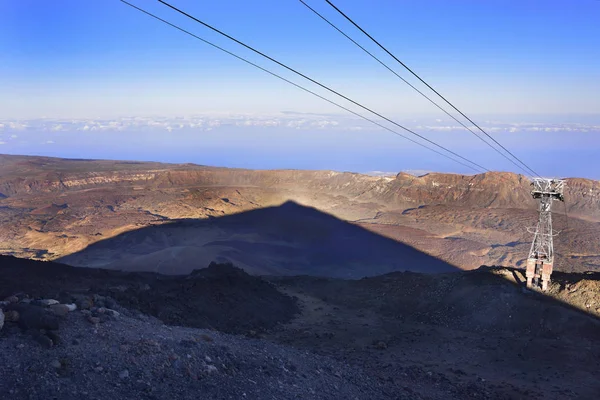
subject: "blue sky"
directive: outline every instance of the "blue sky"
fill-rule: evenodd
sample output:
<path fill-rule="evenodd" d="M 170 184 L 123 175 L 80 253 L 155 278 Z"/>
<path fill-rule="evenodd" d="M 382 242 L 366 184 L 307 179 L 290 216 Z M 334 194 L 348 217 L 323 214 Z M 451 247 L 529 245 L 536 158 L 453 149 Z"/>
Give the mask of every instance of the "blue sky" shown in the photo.
<path fill-rule="evenodd" d="M 334 129 L 308 127 L 300 140 L 297 130 L 285 125 L 253 128 L 220 124 L 211 134 L 189 127 L 161 132 L 142 126 L 128 127 L 108 136 L 107 131 L 51 130 L 57 126 L 30 122 L 39 118 L 107 121 L 125 117 L 174 117 L 229 115 L 278 116 L 283 111 L 332 115 L 345 122 L 342 111 L 250 67 L 140 13 L 115 0 L 60 0 L 53 2 L 0 0 L 0 124 L 0 152 L 87 157 L 148 159 L 263 168 L 287 167 L 368 170 L 434 169 L 468 172 L 383 131 L 362 127 L 364 140 L 340 128 L 354 124 L 342 122 Z M 496 138 L 545 174 L 589 176 L 594 156 L 574 156 L 599 149 L 600 97 L 600 1 L 459 1 L 361 1 L 339 0 L 334 2 L 447 97 L 482 124 L 537 122 L 552 130 L 565 123 L 576 124 L 540 137 L 530 130 L 497 133 Z M 296 0 L 220 1 L 172 0 L 172 3 L 374 109 L 417 126 L 449 126 L 455 124 L 323 22 Z M 154 0 L 135 0 L 131 2 L 308 87 L 316 87 L 177 14 Z M 459 129 L 440 132 L 422 127 L 422 133 L 493 169 L 514 169 L 491 151 L 477 145 L 478 140 Z M 383 59 L 411 82 L 416 82 L 321 0 L 306 1 Z M 569 160 L 563 169 L 539 153 L 533 156 L 524 144 L 542 139 L 548 155 Z M 14 120 L 28 127 L 15 130 Z"/>

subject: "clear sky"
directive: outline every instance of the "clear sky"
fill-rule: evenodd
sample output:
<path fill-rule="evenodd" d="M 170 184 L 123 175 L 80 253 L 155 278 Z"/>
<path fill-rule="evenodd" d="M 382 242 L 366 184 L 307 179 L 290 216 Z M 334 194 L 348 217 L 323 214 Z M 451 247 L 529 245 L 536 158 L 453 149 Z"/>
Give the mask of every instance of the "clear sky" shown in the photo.
<path fill-rule="evenodd" d="M 343 134 L 360 132 L 338 109 L 144 15 L 116 0 L 0 0 L 0 152 L 185 161 L 260 168 L 289 167 L 363 170 L 438 169 L 466 172 L 462 167 L 436 160 L 437 155 L 422 152 L 383 131 L 363 127 L 361 132 L 370 134 L 367 143 L 350 141 L 344 144 L 347 157 L 326 158 L 318 152 L 333 153 Z M 502 123 L 513 123 L 495 137 L 545 173 L 590 176 L 589 160 L 569 159 L 570 165 L 561 169 L 546 161 L 543 154 L 532 155 L 522 144 L 545 140 L 544 149 L 559 157 L 600 149 L 600 29 L 600 0 L 514 0 L 508 1 L 418 0 L 335 0 L 338 5 L 419 74 L 462 109 L 490 128 Z M 429 128 L 456 125 L 295 0 L 217 1 L 171 0 L 173 4 L 378 111 L 421 127 L 423 134 L 445 144 L 492 169 L 515 169 L 460 130 L 436 131 Z M 222 135 L 203 139 L 207 128 L 188 126 L 162 131 L 170 144 L 167 153 L 159 133 L 142 124 L 121 127 L 119 140 L 107 139 L 108 126 L 97 132 L 69 130 L 68 123 L 84 128 L 73 120 L 116 121 L 126 117 L 187 117 L 203 115 L 205 123 L 239 114 L 253 115 L 243 122 L 253 129 L 221 123 L 214 127 Z M 154 0 L 132 0 L 131 2 L 308 87 L 316 87 L 180 15 Z M 345 21 L 322 0 L 307 1 L 412 82 L 416 81 Z M 322 114 L 334 125 L 304 125 L 303 133 L 334 135 L 324 142 L 303 140 L 301 147 L 297 142 L 297 123 L 281 116 L 285 112 Z M 551 130 L 545 137 L 514 123 L 538 123 Z M 296 153 L 278 150 L 269 135 L 276 137 L 278 145 L 295 147 Z M 62 124 L 30 122 L 38 118 L 61 119 Z M 127 152 L 117 150 L 119 143 L 133 143 Z M 223 158 L 199 155 L 221 151 Z M 60 134 L 68 136 L 68 145 L 60 143 Z M 264 120 L 279 121 L 263 127 Z M 580 149 L 572 139 L 582 139 Z M 568 152 L 562 143 L 570 139 Z M 201 145 L 210 141 L 210 151 Z M 190 152 L 190 142 L 198 149 Z"/>

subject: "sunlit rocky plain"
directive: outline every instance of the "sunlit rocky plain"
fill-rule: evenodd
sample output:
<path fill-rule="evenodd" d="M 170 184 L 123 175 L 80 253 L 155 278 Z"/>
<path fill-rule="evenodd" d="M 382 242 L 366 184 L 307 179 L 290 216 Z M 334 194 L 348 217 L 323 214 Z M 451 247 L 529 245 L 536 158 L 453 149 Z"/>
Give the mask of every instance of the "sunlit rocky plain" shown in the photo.
<path fill-rule="evenodd" d="M 228 260 L 252 273 L 266 275 L 316 275 L 357 278 L 401 270 L 432 272 L 476 268 L 482 265 L 522 267 L 529 250 L 531 235 L 526 228 L 536 226 L 537 204 L 531 197 L 528 178 L 512 173 L 494 172 L 472 176 L 434 173 L 418 177 L 403 173 L 394 176 L 378 177 L 346 172 L 281 170 L 264 171 L 220 168 L 189 164 L 166 164 L 146 162 L 60 159 L 56 158 L 0 155 L 0 253 L 43 260 L 57 260 L 72 265 L 179 274 L 187 273 L 214 260 Z M 555 269 L 569 272 L 600 271 L 600 182 L 567 177 L 565 203 L 555 202 L 554 228 L 561 233 L 554 239 L 557 257 Z"/>

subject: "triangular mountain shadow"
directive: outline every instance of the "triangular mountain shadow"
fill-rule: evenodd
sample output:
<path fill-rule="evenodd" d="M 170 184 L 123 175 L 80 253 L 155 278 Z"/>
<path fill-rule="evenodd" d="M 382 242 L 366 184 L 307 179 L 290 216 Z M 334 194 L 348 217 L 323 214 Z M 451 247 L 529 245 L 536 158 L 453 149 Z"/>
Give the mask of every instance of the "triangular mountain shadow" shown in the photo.
<path fill-rule="evenodd" d="M 184 219 L 127 232 L 93 244 L 79 252 L 64 257 L 56 261 L 76 266 L 96 267 L 134 271 L 152 271 L 167 274 L 187 274 L 196 269 L 205 267 L 212 261 L 230 261 L 252 274 L 263 275 L 307 275 L 353 279 L 399 271 L 407 271 L 431 273 L 457 271 L 456 267 L 405 244 L 377 234 L 313 208 L 289 201 L 279 206 L 263 208 L 220 217 L 205 219 Z"/>

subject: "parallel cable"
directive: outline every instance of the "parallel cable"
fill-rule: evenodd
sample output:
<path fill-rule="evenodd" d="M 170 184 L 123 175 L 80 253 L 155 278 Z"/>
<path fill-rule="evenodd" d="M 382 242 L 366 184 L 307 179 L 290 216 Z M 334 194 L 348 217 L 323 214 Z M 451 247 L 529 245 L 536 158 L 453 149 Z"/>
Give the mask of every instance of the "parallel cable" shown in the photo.
<path fill-rule="evenodd" d="M 157 0 L 161 3 L 208 28 L 233 41 L 271 61 L 298 75 L 323 88 L 377 116 L 410 133 L 432 144 L 437 147 L 442 149 L 467 162 L 472 164 L 485 171 L 490 173 L 490 170 L 478 164 L 419 134 L 405 127 L 394 121 L 371 109 L 334 90 L 323 84 L 294 69 L 279 61 L 227 34 L 212 26 L 177 8 L 162 0 Z"/>
<path fill-rule="evenodd" d="M 375 39 L 329 0 L 324 0 L 333 8 L 358 29 L 376 44 L 389 55 L 393 58 L 420 81 L 436 94 L 483 133 L 510 155 L 528 170 L 536 176 L 541 177 L 540 175 L 528 166 L 505 147 L 501 144 L 472 120 L 449 101 L 405 64 L 395 56 Z"/>
<path fill-rule="evenodd" d="M 529 172 L 516 162 L 491 144 L 461 121 L 442 107 L 428 96 L 400 75 L 376 56 L 348 35 L 332 22 L 309 5 L 303 0 L 299 0 L 301 3 L 320 18 L 345 37 L 380 64 L 405 83 L 452 119 L 474 135 L 518 168 L 525 172 L 525 174 L 529 174 Z"/>
<path fill-rule="evenodd" d="M 432 148 L 383 125 L 356 112 L 341 105 L 318 94 L 277 74 L 250 61 L 227 50 L 192 33 L 153 14 L 124 0 L 119 0 L 122 2 L 131 7 L 168 25 L 201 41 L 217 49 L 265 72 L 279 79 L 296 87 L 346 111 L 362 119 L 372 123 L 390 132 L 414 143 L 462 165 L 478 172 L 475 168 L 470 165 L 466 164 Z"/>

